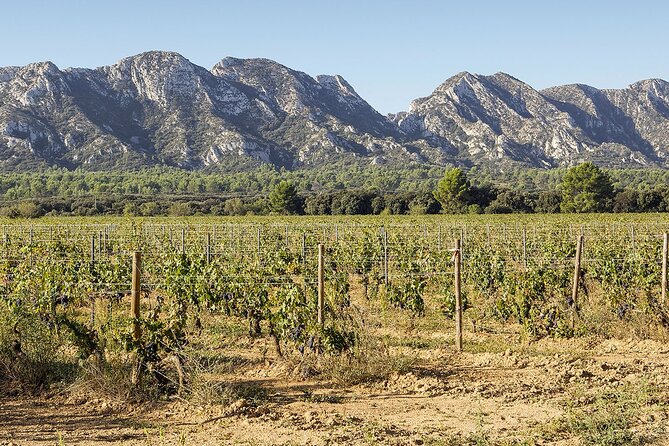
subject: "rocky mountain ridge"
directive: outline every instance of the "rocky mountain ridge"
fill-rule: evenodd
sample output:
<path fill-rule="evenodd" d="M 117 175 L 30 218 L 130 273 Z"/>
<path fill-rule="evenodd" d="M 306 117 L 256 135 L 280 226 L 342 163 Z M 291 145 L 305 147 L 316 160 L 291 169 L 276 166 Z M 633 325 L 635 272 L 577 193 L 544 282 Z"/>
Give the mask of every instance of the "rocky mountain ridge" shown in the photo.
<path fill-rule="evenodd" d="M 591 160 L 607 166 L 669 166 L 669 83 L 661 80 L 644 80 L 620 90 L 600 90 L 584 85 L 567 85 L 539 91 L 505 73 L 485 76 L 462 72 L 440 84 L 430 96 L 412 101 L 409 111 L 387 116 L 380 115 L 339 75 L 310 76 L 267 59 L 224 58 L 210 70 L 196 65 L 177 53 L 154 51 L 123 59 L 114 65 L 94 69 L 70 68 L 62 70 L 50 62 L 0 68 L 0 170 L 26 170 L 49 166 L 97 170 L 162 165 L 191 169 L 217 168 L 240 169 L 263 162 L 288 168 L 319 165 L 342 159 L 373 164 L 394 163 L 522 165 L 547 168 Z"/>

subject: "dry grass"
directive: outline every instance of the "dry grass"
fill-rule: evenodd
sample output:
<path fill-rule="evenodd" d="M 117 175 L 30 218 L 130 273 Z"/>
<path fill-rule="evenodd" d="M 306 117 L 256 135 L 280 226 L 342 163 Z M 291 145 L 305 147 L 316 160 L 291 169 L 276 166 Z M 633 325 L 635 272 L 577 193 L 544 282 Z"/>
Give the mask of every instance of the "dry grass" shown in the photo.
<path fill-rule="evenodd" d="M 0 301 L 0 379 L 6 383 L 12 383 L 11 387 L 16 390 L 32 392 L 38 392 L 48 389 L 51 385 L 69 381 L 77 377 L 78 371 L 77 365 L 70 352 L 63 351 L 57 335 L 45 323 L 30 315 L 20 316 L 12 315 L 6 302 Z"/>
<path fill-rule="evenodd" d="M 657 410 L 656 390 L 647 385 L 640 383 L 624 385 L 612 391 L 602 391 L 595 389 L 584 389 L 573 393 L 565 400 L 566 414 L 549 425 L 543 427 L 539 434 L 545 440 L 555 441 L 567 438 L 578 438 L 583 446 L 615 446 L 648 444 L 656 439 L 659 432 L 648 431 L 641 429 L 639 423 L 645 413 L 653 407 Z"/>

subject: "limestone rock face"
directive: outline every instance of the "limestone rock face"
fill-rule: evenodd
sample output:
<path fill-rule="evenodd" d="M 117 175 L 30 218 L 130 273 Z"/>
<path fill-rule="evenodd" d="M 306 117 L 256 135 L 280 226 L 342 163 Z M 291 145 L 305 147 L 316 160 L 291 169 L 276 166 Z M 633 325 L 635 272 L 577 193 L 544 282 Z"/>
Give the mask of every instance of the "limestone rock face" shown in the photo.
<path fill-rule="evenodd" d="M 628 166 L 667 165 L 667 127 L 669 123 L 669 84 L 660 80 L 643 81 L 621 90 L 600 90 L 584 85 L 567 85 L 539 91 L 504 73 L 487 76 L 461 73 L 445 81 L 428 97 L 415 100 L 411 105 L 410 112 L 395 116 L 394 121 L 407 136 L 418 139 L 435 134 L 458 148 L 460 156 L 478 162 L 511 160 L 538 167 L 564 166 L 590 160 L 609 166 Z"/>
<path fill-rule="evenodd" d="M 413 101 L 408 111 L 382 117 L 339 75 L 310 76 L 267 59 L 224 58 L 210 70 L 196 65 L 177 53 L 152 51 L 123 59 L 114 65 L 93 69 L 71 68 L 62 70 L 50 62 L 0 68 L 0 170 L 25 170 L 47 166 L 91 169 L 110 169 L 162 165 L 191 169 L 216 168 L 234 169 L 264 163 L 290 168 L 323 164 L 342 159 L 359 160 L 371 165 L 413 163 L 523 165 L 549 168 L 591 160 L 606 166 L 669 166 L 669 84 L 661 80 L 645 80 L 620 90 L 600 90 L 584 85 L 567 85 L 539 91 L 504 73 L 485 76 L 462 72 L 442 83 L 430 96 Z"/>

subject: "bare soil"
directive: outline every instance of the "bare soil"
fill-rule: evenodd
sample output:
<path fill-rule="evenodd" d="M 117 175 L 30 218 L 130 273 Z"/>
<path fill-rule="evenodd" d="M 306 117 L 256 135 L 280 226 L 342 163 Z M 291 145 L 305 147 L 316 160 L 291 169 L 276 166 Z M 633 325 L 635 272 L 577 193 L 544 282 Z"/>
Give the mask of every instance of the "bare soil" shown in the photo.
<path fill-rule="evenodd" d="M 518 335 L 480 332 L 465 336 L 465 352 L 457 353 L 446 342 L 448 336 L 433 332 L 427 345 L 396 347 L 397 352 L 419 358 L 408 368 L 379 381 L 345 386 L 318 376 L 298 379 L 300 364 L 273 359 L 261 360 L 266 354 L 266 340 L 250 341 L 243 350 L 245 356 L 228 373 L 217 378 L 247 391 L 237 399 L 200 403 L 175 397 L 151 403 L 135 403 L 58 389 L 35 396 L 4 392 L 0 398 L 0 445 L 215 445 L 238 444 L 278 445 L 377 444 L 415 445 L 428 444 L 627 444 L 646 444 L 669 445 L 669 346 L 657 341 L 591 339 L 563 340 L 547 339 L 531 343 L 519 341 Z"/>

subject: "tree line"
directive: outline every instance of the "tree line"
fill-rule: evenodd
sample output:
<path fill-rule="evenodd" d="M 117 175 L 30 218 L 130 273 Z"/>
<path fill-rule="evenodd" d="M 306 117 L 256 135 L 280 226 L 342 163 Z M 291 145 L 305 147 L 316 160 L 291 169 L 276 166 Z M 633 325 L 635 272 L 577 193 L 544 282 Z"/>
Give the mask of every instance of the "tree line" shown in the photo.
<path fill-rule="evenodd" d="M 303 213 L 316 215 L 329 214 L 434 214 L 438 213 L 461 214 L 551 213 L 636 212 L 665 212 L 669 210 L 669 184 L 638 190 L 629 188 L 616 190 L 609 174 L 592 163 L 588 162 L 571 168 L 566 171 L 558 187 L 540 191 L 526 191 L 487 184 L 481 186 L 473 185 L 462 168 L 448 168 L 431 193 L 379 195 L 368 193 L 349 192 L 332 194 L 320 194 L 308 196 L 303 201 L 292 183 L 283 180 L 269 195 L 269 205 L 273 212 L 290 214 Z"/>
<path fill-rule="evenodd" d="M 669 210 L 669 179 L 664 171 L 607 171 L 591 163 L 585 163 L 559 172 L 518 170 L 492 180 L 486 177 L 490 172 L 455 167 L 439 170 L 440 176 L 436 177 L 434 169 L 406 168 L 404 179 L 400 179 L 403 169 L 369 169 L 368 182 L 359 178 L 364 172 L 348 166 L 348 186 L 319 181 L 324 173 L 320 170 L 300 173 L 272 170 L 236 173 L 234 177 L 215 173 L 190 172 L 157 169 L 136 173 L 101 173 L 56 171 L 34 174 L 8 174 L 0 177 L 0 194 L 4 200 L 0 205 L 0 216 L 37 218 L 44 215 L 113 215 L 148 216 L 307 214 L 311 215 L 420 214 L 452 213 L 465 214 L 611 212 L 665 212 Z M 391 190 L 378 187 L 385 181 Z"/>

